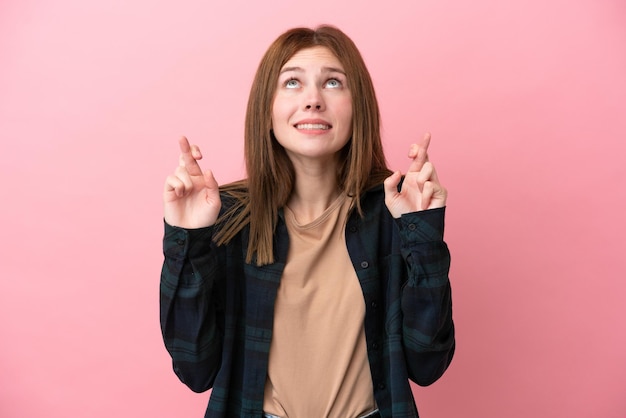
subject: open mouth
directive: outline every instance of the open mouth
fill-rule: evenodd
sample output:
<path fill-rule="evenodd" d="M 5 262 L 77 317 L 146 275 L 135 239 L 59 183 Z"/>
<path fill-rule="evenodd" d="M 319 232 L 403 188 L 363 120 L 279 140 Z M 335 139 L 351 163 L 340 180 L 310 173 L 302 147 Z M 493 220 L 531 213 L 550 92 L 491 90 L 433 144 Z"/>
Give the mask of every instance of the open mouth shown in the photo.
<path fill-rule="evenodd" d="M 305 123 L 303 124 L 297 124 L 294 126 L 298 129 L 305 130 L 327 130 L 331 128 L 331 125 L 315 123 Z"/>

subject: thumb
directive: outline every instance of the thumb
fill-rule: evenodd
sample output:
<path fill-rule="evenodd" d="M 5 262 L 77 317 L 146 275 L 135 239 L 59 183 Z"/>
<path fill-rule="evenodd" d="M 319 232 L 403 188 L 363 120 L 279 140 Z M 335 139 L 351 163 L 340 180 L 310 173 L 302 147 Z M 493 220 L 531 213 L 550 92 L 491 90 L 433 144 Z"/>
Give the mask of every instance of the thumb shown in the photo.
<path fill-rule="evenodd" d="M 206 188 L 213 189 L 218 189 L 218 184 L 211 170 L 207 168 L 203 173 L 205 185 Z"/>
<path fill-rule="evenodd" d="M 397 188 L 399 183 L 401 179 L 401 175 L 400 171 L 396 171 L 385 179 L 383 185 L 384 183 L 385 200 L 392 199 L 399 193 Z"/>

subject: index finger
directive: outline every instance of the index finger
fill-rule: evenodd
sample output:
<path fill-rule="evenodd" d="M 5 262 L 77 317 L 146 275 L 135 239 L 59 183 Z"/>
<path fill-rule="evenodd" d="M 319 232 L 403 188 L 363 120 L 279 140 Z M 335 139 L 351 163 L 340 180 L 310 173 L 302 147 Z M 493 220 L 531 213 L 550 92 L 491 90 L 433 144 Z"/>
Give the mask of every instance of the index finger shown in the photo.
<path fill-rule="evenodd" d="M 198 175 L 202 175 L 202 171 L 196 159 L 193 155 L 191 146 L 188 140 L 184 135 L 179 140 L 179 145 L 181 152 L 181 163 L 187 170 L 189 174 L 193 176 Z"/>
<path fill-rule="evenodd" d="M 410 166 L 409 171 L 420 171 L 425 163 L 428 161 L 428 148 L 430 144 L 431 134 L 427 132 L 424 136 L 420 144 L 413 144 L 409 152 L 409 158 L 412 158 L 413 160 Z"/>

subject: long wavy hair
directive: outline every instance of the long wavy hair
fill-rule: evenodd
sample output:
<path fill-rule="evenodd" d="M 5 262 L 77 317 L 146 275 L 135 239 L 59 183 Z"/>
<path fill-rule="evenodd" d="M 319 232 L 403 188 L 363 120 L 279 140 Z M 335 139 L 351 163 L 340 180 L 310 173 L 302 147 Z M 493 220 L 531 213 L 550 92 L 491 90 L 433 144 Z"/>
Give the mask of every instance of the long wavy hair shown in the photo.
<path fill-rule="evenodd" d="M 326 47 L 338 58 L 344 68 L 352 99 L 352 137 L 340 152 L 340 157 L 336 175 L 339 188 L 353 198 L 353 206 L 361 215 L 360 196 L 369 188 L 382 182 L 391 172 L 386 165 L 380 133 L 380 113 L 372 81 L 361 54 L 352 40 L 340 30 L 332 26 L 324 25 L 314 28 L 296 28 L 286 31 L 273 42 L 261 60 L 250 91 L 245 121 L 245 142 L 244 149 L 247 178 L 221 187 L 222 195 L 232 203 L 218 221 L 218 230 L 214 239 L 218 245 L 226 244 L 247 225 L 249 225 L 248 251 L 245 262 L 260 265 L 274 263 L 273 238 L 280 208 L 285 205 L 292 192 L 295 176 L 293 166 L 284 149 L 277 141 L 272 132 L 271 113 L 280 70 L 289 59 L 300 50 L 317 46 Z"/>

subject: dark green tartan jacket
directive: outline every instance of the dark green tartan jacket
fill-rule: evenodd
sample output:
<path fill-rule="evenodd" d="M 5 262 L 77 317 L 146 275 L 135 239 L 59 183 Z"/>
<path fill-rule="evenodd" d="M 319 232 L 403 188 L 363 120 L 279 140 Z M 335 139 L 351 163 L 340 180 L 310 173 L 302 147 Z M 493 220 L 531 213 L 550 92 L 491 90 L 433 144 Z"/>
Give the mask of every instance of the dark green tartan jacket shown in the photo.
<path fill-rule="evenodd" d="M 274 239 L 276 263 L 260 267 L 245 263 L 248 228 L 243 229 L 228 245 L 218 246 L 212 241 L 213 227 L 190 230 L 165 225 L 163 246 L 165 259 L 162 270 L 160 289 L 160 320 L 165 345 L 172 358 L 174 371 L 183 383 L 196 393 L 212 389 L 205 417 L 261 417 L 272 330 L 274 304 L 289 246 L 287 229 L 281 212 Z M 407 214 L 398 219 L 392 217 L 385 206 L 383 186 L 377 186 L 362 196 L 363 219 L 354 210 L 349 216 L 345 230 L 347 248 L 362 289 L 366 312 L 364 325 L 375 399 L 382 417 L 419 417 L 408 379 L 424 386 L 433 383 L 445 372 L 453 357 L 455 344 L 449 276 L 450 256 L 448 248 L 443 240 L 445 207 Z"/>

